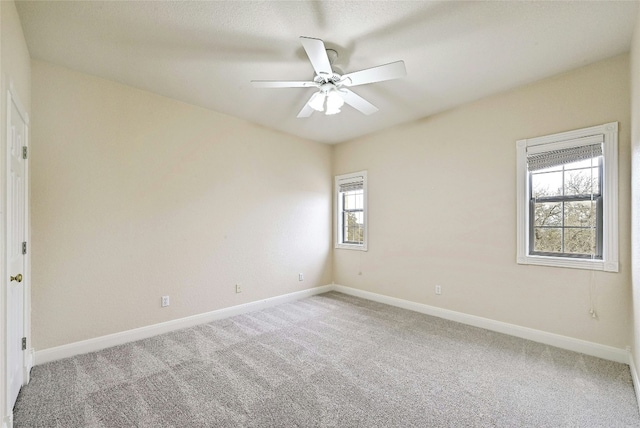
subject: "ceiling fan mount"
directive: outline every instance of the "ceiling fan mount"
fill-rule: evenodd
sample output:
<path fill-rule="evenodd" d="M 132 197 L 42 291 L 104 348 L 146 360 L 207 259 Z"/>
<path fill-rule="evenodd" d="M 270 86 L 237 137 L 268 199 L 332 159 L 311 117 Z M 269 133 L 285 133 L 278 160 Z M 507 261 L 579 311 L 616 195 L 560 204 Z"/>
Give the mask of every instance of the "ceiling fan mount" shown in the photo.
<path fill-rule="evenodd" d="M 321 85 L 325 83 L 333 83 L 335 84 L 341 81 L 342 77 L 340 74 L 336 73 L 331 73 L 333 74 L 316 75 L 313 81 L 320 85 Z"/>
<path fill-rule="evenodd" d="M 252 81 L 253 86 L 264 88 L 275 88 L 312 87 L 317 89 L 299 113 L 298 118 L 308 117 L 315 111 L 324 111 L 326 115 L 332 115 L 340 112 L 340 108 L 346 103 L 362 113 L 368 115 L 375 113 L 379 109 L 346 87 L 362 85 L 400 78 L 406 76 L 406 69 L 403 61 L 399 61 L 350 73 L 344 74 L 334 64 L 338 57 L 338 52 L 333 49 L 326 49 L 323 40 L 301 36 L 300 40 L 316 74 L 312 81 Z"/>

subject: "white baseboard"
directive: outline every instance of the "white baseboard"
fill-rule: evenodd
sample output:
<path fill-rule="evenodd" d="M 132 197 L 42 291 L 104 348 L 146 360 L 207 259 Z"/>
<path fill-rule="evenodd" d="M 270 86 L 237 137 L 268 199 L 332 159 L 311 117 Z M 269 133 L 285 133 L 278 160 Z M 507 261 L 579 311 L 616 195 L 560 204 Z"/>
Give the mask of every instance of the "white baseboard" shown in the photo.
<path fill-rule="evenodd" d="M 13 417 L 12 413 L 6 416 L 5 416 L 2 422 L 2 428 L 13 428 Z"/>
<path fill-rule="evenodd" d="M 30 381 L 30 377 L 31 369 L 33 368 L 35 356 L 35 350 L 34 348 L 30 348 L 27 352 L 27 360 L 24 368 L 23 385 L 27 385 Z"/>
<path fill-rule="evenodd" d="M 72 343 L 35 352 L 34 364 L 38 365 L 115 346 L 147 338 L 157 335 L 206 323 L 221 319 L 246 313 L 289 302 L 327 292 L 333 290 L 333 285 L 325 285 L 270 298 L 187 317 L 121 332 Z"/>
<path fill-rule="evenodd" d="M 489 330 L 577 352 L 629 365 L 629 354 L 627 350 L 560 335 L 476 316 L 405 300 L 353 288 L 340 285 L 334 285 L 333 290 L 346 294 L 414 311 Z"/>
<path fill-rule="evenodd" d="M 346 294 L 394 306 L 509 335 L 613 361 L 631 365 L 633 362 L 627 350 L 604 345 L 485 318 L 423 304 L 335 284 L 313 288 L 227 308 L 113 334 L 64 345 L 35 352 L 33 364 L 37 365 L 147 338 L 157 335 L 217 320 L 258 310 L 334 290 Z M 631 367 L 636 391 L 640 391 L 640 385 L 635 367 Z"/>
<path fill-rule="evenodd" d="M 633 354 L 629 351 L 629 364 L 634 388 L 636 395 L 636 400 L 637 398 L 639 409 L 640 407 L 640 379 L 636 367 Z"/>

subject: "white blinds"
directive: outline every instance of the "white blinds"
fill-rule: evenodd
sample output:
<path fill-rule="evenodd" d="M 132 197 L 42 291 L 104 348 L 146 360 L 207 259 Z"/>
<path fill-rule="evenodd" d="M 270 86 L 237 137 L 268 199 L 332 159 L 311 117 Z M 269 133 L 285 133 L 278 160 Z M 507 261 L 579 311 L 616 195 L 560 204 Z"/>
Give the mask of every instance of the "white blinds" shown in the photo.
<path fill-rule="evenodd" d="M 602 156 L 603 152 L 602 144 L 604 140 L 602 135 L 596 135 L 588 137 L 550 144 L 527 147 L 527 166 L 529 171 L 534 171 L 588 159 L 595 157 Z"/>
<path fill-rule="evenodd" d="M 364 188 L 364 184 L 363 177 L 356 177 L 357 181 L 351 181 L 343 183 L 339 183 L 339 192 L 346 192 L 350 191 L 361 190 Z"/>

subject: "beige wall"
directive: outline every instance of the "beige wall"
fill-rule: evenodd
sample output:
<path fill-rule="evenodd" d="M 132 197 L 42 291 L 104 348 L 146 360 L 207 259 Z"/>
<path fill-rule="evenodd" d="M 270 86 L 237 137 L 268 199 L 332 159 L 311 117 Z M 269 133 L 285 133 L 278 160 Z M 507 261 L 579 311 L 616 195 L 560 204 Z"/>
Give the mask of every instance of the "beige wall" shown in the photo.
<path fill-rule="evenodd" d="M 630 344 L 630 135 L 629 56 L 623 55 L 406 125 L 332 147 L 288 136 L 233 118 L 42 62 L 33 61 L 34 125 L 32 130 L 33 264 L 33 344 L 37 350 L 269 297 L 331 282 L 510 323 L 622 348 Z M 610 122 L 620 121 L 620 274 L 515 264 L 515 140 Z M 369 252 L 331 250 L 331 175 L 368 169 L 369 173 Z M 600 318 L 592 320 L 588 312 L 591 296 Z M 171 307 L 159 308 L 161 295 L 171 295 Z M 242 282 L 244 293 L 235 294 L 234 284 Z M 439 283 L 444 293 L 437 297 L 432 290 Z M 297 282 L 298 271 L 306 274 L 304 283 Z"/>
<path fill-rule="evenodd" d="M 32 196 L 33 238 L 33 344 L 38 350 L 331 283 L 331 147 L 278 133 L 238 119 L 46 63 L 33 60 Z M 169 295 L 172 303 L 167 309 L 160 306 L 161 295 Z M 242 283 L 242 294 L 235 294 L 235 283 Z M 304 282 L 298 282 L 298 272 L 305 274 Z"/>
<path fill-rule="evenodd" d="M 13 1 L 0 1 L 0 137 L 2 150 L 0 150 L 0 187 L 3 195 L 6 187 L 5 176 L 6 157 L 5 153 L 7 129 L 7 93 L 10 82 L 13 82 L 15 92 L 27 113 L 30 114 L 31 108 L 31 81 L 30 60 L 20 21 Z M 6 237 L 5 196 L 0 199 L 0 235 L 3 239 L 0 243 L 0 270 L 5 276 L 1 283 L 3 289 L 0 293 L 0 423 L 5 422 L 9 414 L 6 403 L 6 364 L 4 344 L 6 331 L 4 310 L 6 294 L 7 276 L 5 254 Z M 25 272 L 26 284 L 29 279 L 29 273 Z"/>
<path fill-rule="evenodd" d="M 409 124 L 336 146 L 333 154 L 335 175 L 368 169 L 369 201 L 369 252 L 334 249 L 334 281 L 339 284 L 514 324 L 622 348 L 630 344 L 630 136 L 629 57 L 623 55 Z M 620 273 L 608 273 L 574 269 L 516 265 L 516 140 L 612 122 L 620 122 L 619 154 L 620 164 Z M 589 315 L 590 287 L 595 289 L 593 296 L 599 319 L 594 321 Z M 442 296 L 435 296 L 435 284 L 442 285 Z"/>
<path fill-rule="evenodd" d="M 631 127 L 631 156 L 632 170 L 631 174 L 632 190 L 632 238 L 631 251 L 632 255 L 633 317 L 632 321 L 633 331 L 633 357 L 636 368 L 640 368 L 640 250 L 640 13 L 639 13 L 632 42 L 631 59 L 631 116 L 632 120 Z M 640 397 L 640 391 L 636 392 Z"/>
<path fill-rule="evenodd" d="M 9 86 L 9 79 L 13 82 L 15 90 L 19 95 L 24 108 L 30 113 L 31 101 L 31 83 L 30 58 L 25 39 L 23 34 L 21 25 L 14 2 L 3 0 L 0 5 L 1 15 L 1 32 L 0 48 L 1 56 L 3 100 L 5 100 L 7 90 Z M 2 103 L 3 112 L 6 107 L 6 103 Z M 6 121 L 6 115 L 3 115 L 3 121 Z"/>

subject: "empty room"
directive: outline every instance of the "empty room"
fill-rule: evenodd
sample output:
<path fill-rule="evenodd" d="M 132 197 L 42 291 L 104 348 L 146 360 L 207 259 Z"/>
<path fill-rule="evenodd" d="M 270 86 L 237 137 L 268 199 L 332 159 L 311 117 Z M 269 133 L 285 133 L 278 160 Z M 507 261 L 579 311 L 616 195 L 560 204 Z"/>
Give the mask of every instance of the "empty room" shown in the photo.
<path fill-rule="evenodd" d="M 640 322 L 640 1 L 37 1 L 5 0 L 0 1 L 1 268 L 0 317 L 0 428 L 29 427 L 639 427 Z"/>

